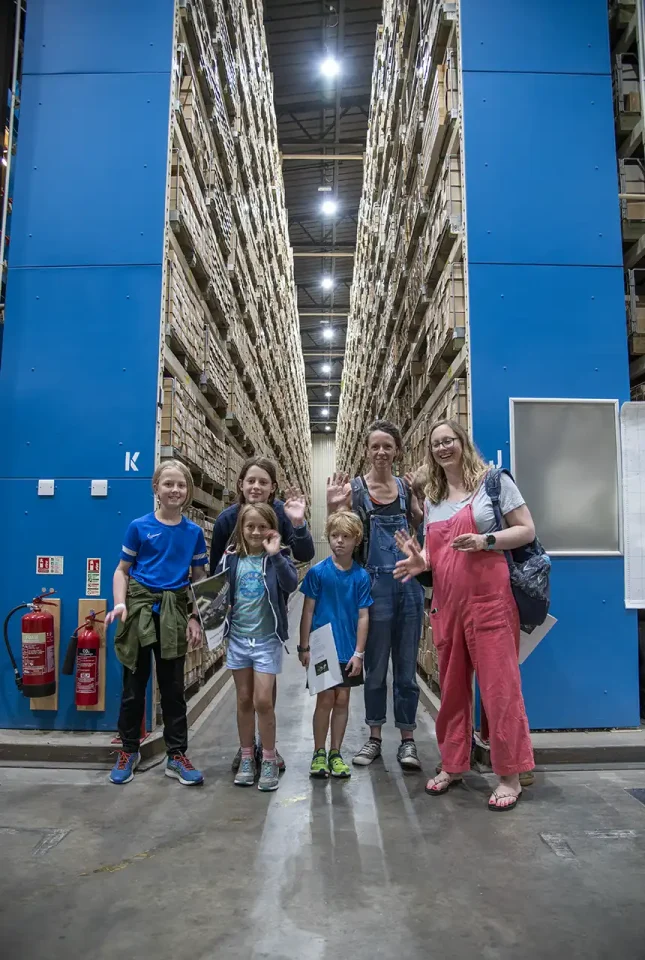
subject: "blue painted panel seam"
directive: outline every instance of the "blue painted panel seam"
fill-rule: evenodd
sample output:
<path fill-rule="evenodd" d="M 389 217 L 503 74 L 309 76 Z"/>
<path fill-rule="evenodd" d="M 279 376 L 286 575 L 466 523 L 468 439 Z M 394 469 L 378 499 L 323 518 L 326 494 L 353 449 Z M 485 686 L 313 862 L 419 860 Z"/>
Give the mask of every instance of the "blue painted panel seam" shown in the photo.
<path fill-rule="evenodd" d="M 9 272 L 18 271 L 49 270 L 55 270 L 80 269 L 84 270 L 99 269 L 107 269 L 117 267 L 157 267 L 163 264 L 163 259 L 158 261 L 142 262 L 132 262 L 134 261 L 93 264 L 62 264 L 58 265 L 52 264 L 26 264 L 18 266 L 8 267 Z"/>
<path fill-rule="evenodd" d="M 501 69 L 495 70 L 480 70 L 464 68 L 463 74 L 488 74 L 492 75 L 501 74 L 515 75 L 556 76 L 596 76 L 611 77 L 611 72 L 601 71 L 544 71 L 534 70 L 530 71 L 512 70 L 505 70 Z"/>
<path fill-rule="evenodd" d="M 155 71 L 118 71 L 66 71 L 42 73 L 40 72 L 23 72 L 23 77 L 72 76 L 170 76 L 171 70 Z"/>
<path fill-rule="evenodd" d="M 578 263 L 555 263 L 540 261 L 533 261 L 521 262 L 515 261 L 511 262 L 486 260 L 482 261 L 470 259 L 468 263 L 472 265 L 493 266 L 520 267 L 528 266 L 555 267 L 564 269 L 582 267 L 586 269 L 598 269 L 609 270 L 624 269 L 624 264 L 620 262 L 605 264 L 577 262 Z"/>

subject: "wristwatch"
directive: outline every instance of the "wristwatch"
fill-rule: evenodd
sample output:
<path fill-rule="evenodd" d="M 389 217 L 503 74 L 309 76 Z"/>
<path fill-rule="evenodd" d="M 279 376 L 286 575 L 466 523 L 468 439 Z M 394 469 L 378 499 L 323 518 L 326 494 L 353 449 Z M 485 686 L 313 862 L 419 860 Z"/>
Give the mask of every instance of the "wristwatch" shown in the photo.
<path fill-rule="evenodd" d="M 300 654 L 308 652 L 310 652 L 310 648 L 309 646 L 305 647 L 302 647 L 298 645 L 297 648 L 297 653 Z"/>
<path fill-rule="evenodd" d="M 491 550 L 495 548 L 496 542 L 496 536 L 493 534 L 487 534 L 485 537 L 485 550 Z"/>

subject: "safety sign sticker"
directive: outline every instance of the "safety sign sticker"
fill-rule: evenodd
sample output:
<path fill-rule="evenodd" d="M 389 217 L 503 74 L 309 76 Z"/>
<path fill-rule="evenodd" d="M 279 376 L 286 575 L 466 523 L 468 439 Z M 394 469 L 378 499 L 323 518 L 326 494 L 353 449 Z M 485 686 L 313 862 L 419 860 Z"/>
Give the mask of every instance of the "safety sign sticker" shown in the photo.
<path fill-rule="evenodd" d="M 90 597 L 96 597 L 100 596 L 101 578 L 101 560 L 98 558 L 88 558 L 86 566 L 86 595 Z"/>
<path fill-rule="evenodd" d="M 37 556 L 37 560 L 36 573 L 42 575 L 62 575 L 64 568 L 64 560 L 63 556 Z"/>

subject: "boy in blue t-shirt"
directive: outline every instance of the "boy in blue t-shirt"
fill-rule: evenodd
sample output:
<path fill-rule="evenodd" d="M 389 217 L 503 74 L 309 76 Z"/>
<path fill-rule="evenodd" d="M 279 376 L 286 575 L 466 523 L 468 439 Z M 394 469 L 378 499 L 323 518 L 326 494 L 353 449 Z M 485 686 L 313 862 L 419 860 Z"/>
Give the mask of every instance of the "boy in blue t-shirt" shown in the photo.
<path fill-rule="evenodd" d="M 309 775 L 316 778 L 338 777 L 347 778 L 352 775 L 340 752 L 347 724 L 351 687 L 363 684 L 363 661 L 369 622 L 368 608 L 372 605 L 370 577 L 363 567 L 353 561 L 353 554 L 363 538 L 363 524 L 356 514 L 340 510 L 327 520 L 326 533 L 333 555 L 314 566 L 304 578 L 301 589 L 305 597 L 300 626 L 299 660 L 307 668 L 310 660 L 309 636 L 312 630 L 331 624 L 343 679 L 341 684 L 318 694 L 313 720 L 314 752 Z M 327 757 L 326 742 L 331 726 L 331 749 Z"/>

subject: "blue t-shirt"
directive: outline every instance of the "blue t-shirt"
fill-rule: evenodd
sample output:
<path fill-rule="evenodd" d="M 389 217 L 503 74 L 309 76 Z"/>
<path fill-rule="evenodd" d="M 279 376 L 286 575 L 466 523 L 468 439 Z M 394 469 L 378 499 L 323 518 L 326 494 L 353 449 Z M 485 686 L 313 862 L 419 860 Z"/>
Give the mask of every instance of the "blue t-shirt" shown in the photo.
<path fill-rule="evenodd" d="M 206 566 L 208 559 L 207 550 L 202 529 L 184 516 L 178 525 L 168 525 L 157 520 L 153 512 L 132 522 L 127 529 L 121 552 L 121 560 L 132 563 L 130 575 L 141 584 L 153 590 L 176 590 L 188 586 L 190 567 Z"/>
<path fill-rule="evenodd" d="M 355 652 L 359 610 L 372 605 L 370 577 L 364 568 L 355 562 L 348 571 L 339 570 L 335 565 L 332 558 L 328 557 L 309 570 L 302 583 L 301 592 L 316 601 L 311 630 L 315 630 L 327 624 L 331 624 L 338 656 L 340 663 L 347 663 Z"/>
<path fill-rule="evenodd" d="M 265 585 L 263 571 L 264 554 L 257 556 L 240 556 L 237 563 L 235 582 L 234 601 L 231 613 L 230 633 L 234 638 L 265 639 L 276 634 L 275 620 Z"/>

